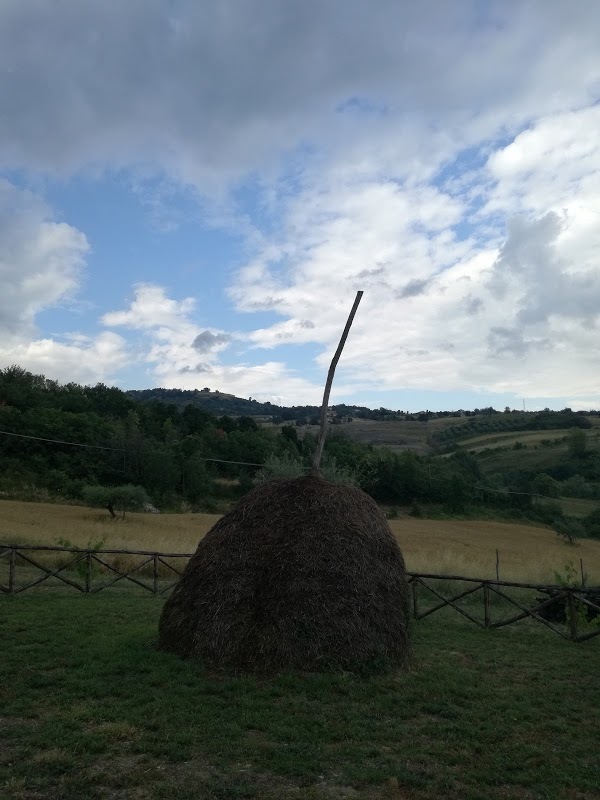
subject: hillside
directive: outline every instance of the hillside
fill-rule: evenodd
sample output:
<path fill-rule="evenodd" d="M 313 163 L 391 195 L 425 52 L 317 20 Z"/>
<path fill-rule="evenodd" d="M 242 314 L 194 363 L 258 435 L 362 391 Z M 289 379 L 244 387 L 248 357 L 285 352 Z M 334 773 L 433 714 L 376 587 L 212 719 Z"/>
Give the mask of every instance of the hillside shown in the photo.
<path fill-rule="evenodd" d="M 410 451 L 420 454 L 428 454 L 434 452 L 430 442 L 432 436 L 447 426 L 465 424 L 467 419 L 456 416 L 446 416 L 438 418 L 432 418 L 420 421 L 414 419 L 380 420 L 365 419 L 357 417 L 332 425 L 332 432 L 341 434 L 358 443 L 380 447 L 384 447 L 394 452 Z M 298 432 L 299 437 L 309 434 L 316 435 L 319 429 L 318 425 L 299 425 Z M 281 423 L 273 423 L 265 421 L 264 426 L 279 429 L 283 427 Z"/>
<path fill-rule="evenodd" d="M 149 501 L 163 512 L 168 510 L 225 511 L 258 480 L 304 474 L 310 467 L 316 444 L 314 419 L 306 414 L 310 407 L 277 408 L 270 415 L 216 414 L 201 406 L 202 401 L 220 403 L 224 409 L 244 400 L 214 392 L 185 393 L 174 390 L 151 390 L 142 402 L 114 387 L 62 385 L 13 366 L 0 371 L 0 494 L 6 498 L 84 502 L 119 509 L 117 497 L 132 511 Z M 323 470 L 330 480 L 354 481 L 383 506 L 416 516 L 465 516 L 473 518 L 526 519 L 549 525 L 565 536 L 600 536 L 600 514 L 595 513 L 600 496 L 600 457 L 598 416 L 564 411 L 533 414 L 500 413 L 490 408 L 453 415 L 449 412 L 412 414 L 380 408 L 375 410 L 337 405 L 331 412 L 331 430 L 325 443 Z M 183 402 L 190 395 L 206 399 L 184 406 L 169 402 L 172 396 Z M 559 506 L 558 497 L 588 502 Z"/>
<path fill-rule="evenodd" d="M 174 405 L 181 409 L 189 405 L 217 414 L 258 416 L 267 415 L 272 415 L 278 407 L 267 403 L 260 403 L 255 400 L 242 398 L 216 390 L 212 392 L 208 387 L 201 390 L 187 390 L 158 388 L 139 390 L 129 390 L 124 393 L 135 402 L 147 403 L 153 401 L 158 401 Z"/>
<path fill-rule="evenodd" d="M 242 398 L 205 387 L 201 390 L 188 390 L 159 388 L 140 390 L 128 390 L 124 394 L 136 402 L 145 403 L 156 401 L 173 405 L 180 409 L 191 406 L 216 414 L 235 416 L 241 415 L 259 417 L 277 424 L 293 422 L 303 425 L 319 425 L 320 406 L 313 405 L 281 406 L 268 402 L 260 402 L 253 398 Z M 385 408 L 373 409 L 364 406 L 350 405 L 341 403 L 329 407 L 333 423 L 343 423 L 357 419 L 381 422 L 427 422 L 436 419 L 454 418 L 454 423 L 462 420 L 451 412 L 436 412 L 424 411 L 413 413 Z M 465 412 L 470 415 L 478 412 Z"/>

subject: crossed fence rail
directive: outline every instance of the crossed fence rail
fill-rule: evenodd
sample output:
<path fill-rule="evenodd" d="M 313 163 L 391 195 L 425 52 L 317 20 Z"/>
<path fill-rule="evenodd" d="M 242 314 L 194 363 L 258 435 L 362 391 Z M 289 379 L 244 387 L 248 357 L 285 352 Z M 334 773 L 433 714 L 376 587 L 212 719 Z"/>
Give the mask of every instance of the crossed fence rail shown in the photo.
<path fill-rule="evenodd" d="M 564 586 L 515 582 L 459 576 L 407 572 L 411 593 L 411 613 L 414 618 L 420 620 L 445 608 L 451 608 L 480 628 L 498 629 L 529 618 L 546 626 L 563 638 L 578 642 L 588 641 L 600 635 L 600 588 L 578 586 Z M 156 595 L 164 595 L 174 587 L 183 573 L 168 560 L 188 560 L 194 554 L 133 550 L 108 549 L 96 550 L 54 546 L 24 546 L 0 544 L 0 566 L 4 565 L 8 583 L 3 584 L 0 577 L 0 593 L 15 595 L 34 588 L 54 578 L 78 592 L 92 594 L 97 593 L 122 581 L 127 581 Z M 31 553 L 60 553 L 72 555 L 69 560 L 53 567 L 36 560 Z M 519 611 L 503 618 L 493 618 L 493 600 L 500 598 Z M 545 598 L 536 598 L 532 606 L 507 593 L 508 589 L 537 591 Z M 126 569 L 110 564 L 106 556 L 141 556 L 141 561 Z M 477 592 L 483 604 L 483 619 L 476 617 L 472 607 L 466 609 L 458 604 L 466 598 L 477 599 Z M 448 597 L 441 591 L 440 582 L 445 586 L 459 582 L 467 584 L 467 588 Z M 549 609 L 563 608 L 564 624 L 543 614 Z M 423 594 L 438 601 L 433 605 L 423 606 Z M 80 581 L 61 573 L 74 570 L 79 574 Z M 100 582 L 97 575 L 98 571 L 111 576 L 108 581 Z M 31 579 L 31 569 L 38 569 L 43 574 Z M 22 567 L 26 579 L 24 583 L 17 582 Z M 140 578 L 140 570 L 147 572 L 149 580 L 145 581 Z M 161 573 L 170 575 L 170 579 L 164 580 Z"/>

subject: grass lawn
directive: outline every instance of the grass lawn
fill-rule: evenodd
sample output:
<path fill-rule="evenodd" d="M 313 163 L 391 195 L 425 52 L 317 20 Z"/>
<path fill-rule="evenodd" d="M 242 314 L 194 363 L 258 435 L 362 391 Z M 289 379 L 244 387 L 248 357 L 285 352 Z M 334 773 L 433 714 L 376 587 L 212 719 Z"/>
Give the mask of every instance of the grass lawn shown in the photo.
<path fill-rule="evenodd" d="M 575 645 L 532 623 L 497 631 L 480 630 L 448 611 L 413 625 L 414 651 L 410 670 L 394 676 L 371 678 L 342 675 L 287 675 L 269 679 L 205 674 L 199 665 L 153 650 L 161 601 L 115 590 L 94 596 L 43 593 L 0 598 L 0 797 L 4 800 L 90 800 L 132 798 L 306 800 L 444 799 L 449 800 L 515 799 L 588 800 L 600 797 L 600 682 L 600 641 Z"/>

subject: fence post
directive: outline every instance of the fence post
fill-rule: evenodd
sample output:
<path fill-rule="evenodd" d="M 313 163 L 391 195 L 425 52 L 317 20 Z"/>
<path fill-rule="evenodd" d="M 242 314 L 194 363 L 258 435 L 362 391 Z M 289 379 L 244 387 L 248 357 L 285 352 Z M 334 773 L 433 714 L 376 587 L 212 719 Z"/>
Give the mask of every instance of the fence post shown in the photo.
<path fill-rule="evenodd" d="M 500 580 L 499 573 L 499 551 L 500 550 L 496 549 L 496 580 L 498 581 Z"/>
<path fill-rule="evenodd" d="M 91 591 L 92 569 L 92 556 L 89 550 L 86 555 L 86 565 L 85 588 L 85 592 L 88 593 Z"/>
<path fill-rule="evenodd" d="M 583 562 L 583 558 L 580 558 L 580 563 L 581 579 L 581 583 L 582 587 L 585 586 L 585 577 Z"/>
<path fill-rule="evenodd" d="M 14 593 L 15 589 L 15 579 L 16 557 L 16 551 L 13 547 L 10 551 L 9 562 L 9 581 L 8 585 L 9 593 Z"/>
<path fill-rule="evenodd" d="M 568 588 L 568 603 L 569 613 L 570 633 L 572 640 L 577 640 L 578 632 L 577 608 L 573 590 Z"/>
<path fill-rule="evenodd" d="M 417 579 L 413 576 L 412 586 L 413 608 L 413 614 L 414 618 L 418 618 L 418 583 Z"/>
<path fill-rule="evenodd" d="M 489 627 L 490 621 L 490 592 L 488 583 L 484 581 L 483 585 L 484 605 L 484 623 L 486 628 Z"/>
<path fill-rule="evenodd" d="M 153 590 L 154 594 L 158 594 L 158 554 L 154 552 L 153 557 Z"/>

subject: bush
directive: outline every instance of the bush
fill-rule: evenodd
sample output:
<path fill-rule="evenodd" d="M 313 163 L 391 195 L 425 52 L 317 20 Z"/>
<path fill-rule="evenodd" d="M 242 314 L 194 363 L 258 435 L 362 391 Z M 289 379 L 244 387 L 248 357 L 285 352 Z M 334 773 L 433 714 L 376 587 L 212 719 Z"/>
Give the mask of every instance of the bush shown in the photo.
<path fill-rule="evenodd" d="M 590 484 L 579 474 L 576 474 L 561 483 L 562 494 L 566 496 L 584 499 L 593 497 L 595 493 L 594 487 Z"/>
<path fill-rule="evenodd" d="M 301 461 L 288 454 L 280 456 L 269 456 L 264 466 L 257 474 L 255 481 L 258 484 L 278 478 L 295 478 L 300 477 L 309 471 Z M 338 465 L 336 458 L 325 453 L 321 467 L 321 471 L 324 478 L 334 483 L 349 485 L 357 485 L 357 480 L 353 472 Z"/>
<path fill-rule="evenodd" d="M 535 477 L 532 483 L 532 489 L 533 493 L 548 497 L 555 498 L 559 497 L 560 493 L 560 485 L 556 480 L 546 473 L 538 473 Z"/>
<path fill-rule="evenodd" d="M 294 458 L 287 454 L 280 456 L 272 455 L 268 457 L 263 468 L 256 474 L 255 483 L 260 484 L 278 478 L 294 478 L 302 476 L 305 471 L 302 462 L 298 459 Z"/>
<path fill-rule="evenodd" d="M 532 511 L 531 517 L 545 524 L 554 526 L 555 522 L 562 521 L 564 517 L 564 513 L 559 502 L 553 501 L 548 502 L 538 503 L 537 502 Z"/>
<path fill-rule="evenodd" d="M 600 508 L 597 508 L 582 520 L 582 523 L 588 536 L 600 539 Z"/>
<path fill-rule="evenodd" d="M 575 544 L 576 539 L 585 536 L 586 532 L 584 527 L 580 521 L 574 518 L 568 517 L 557 520 L 553 523 L 553 528 L 556 533 L 563 538 L 570 544 Z"/>

